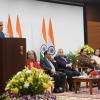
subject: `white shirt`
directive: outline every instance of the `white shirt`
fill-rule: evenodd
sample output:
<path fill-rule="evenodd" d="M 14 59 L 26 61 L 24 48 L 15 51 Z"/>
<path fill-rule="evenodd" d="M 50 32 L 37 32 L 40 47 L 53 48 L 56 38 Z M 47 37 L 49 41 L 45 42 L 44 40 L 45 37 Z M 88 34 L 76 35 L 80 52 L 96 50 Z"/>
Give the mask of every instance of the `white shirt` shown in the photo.
<path fill-rule="evenodd" d="M 100 57 L 94 55 L 90 58 L 94 60 L 95 60 L 98 65 L 100 65 Z"/>
<path fill-rule="evenodd" d="M 51 61 L 47 59 L 47 60 L 51 67 L 52 68 L 51 71 L 55 73 L 56 71 L 54 66 Z"/>

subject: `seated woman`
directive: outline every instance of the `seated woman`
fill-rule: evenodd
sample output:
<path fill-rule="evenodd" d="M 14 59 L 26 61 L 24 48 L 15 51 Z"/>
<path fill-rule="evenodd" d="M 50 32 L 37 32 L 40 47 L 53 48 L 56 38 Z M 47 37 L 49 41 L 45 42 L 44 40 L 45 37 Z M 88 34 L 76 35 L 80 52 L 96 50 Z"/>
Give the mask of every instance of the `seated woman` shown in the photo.
<path fill-rule="evenodd" d="M 84 67 L 82 66 L 87 67 L 88 71 L 89 72 L 93 70 L 94 70 L 95 65 L 95 61 L 92 59 L 91 58 L 91 54 L 89 55 L 86 49 L 82 48 L 80 51 L 80 53 L 78 57 L 77 56 L 77 60 L 78 66 Z"/>
<path fill-rule="evenodd" d="M 27 60 L 26 64 L 29 69 L 32 69 L 30 68 L 34 67 L 38 69 L 42 69 L 38 62 L 37 61 L 37 57 L 35 51 L 31 50 L 32 51 L 28 51 L 27 54 Z"/>
<path fill-rule="evenodd" d="M 94 53 L 91 57 L 91 59 L 93 59 L 96 63 L 96 69 L 100 69 L 100 49 L 98 48 L 99 49 L 95 49 Z"/>

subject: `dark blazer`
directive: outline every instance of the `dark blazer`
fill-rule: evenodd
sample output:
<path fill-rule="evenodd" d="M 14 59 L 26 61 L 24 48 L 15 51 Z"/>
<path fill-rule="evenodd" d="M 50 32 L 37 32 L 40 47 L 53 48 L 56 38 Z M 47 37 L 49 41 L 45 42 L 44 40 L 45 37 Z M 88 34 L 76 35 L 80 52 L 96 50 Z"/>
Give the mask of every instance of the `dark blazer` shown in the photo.
<path fill-rule="evenodd" d="M 40 64 L 43 69 L 49 71 L 49 73 L 51 73 L 51 69 L 53 68 L 51 66 L 45 57 L 44 59 L 40 60 Z M 52 62 L 52 61 L 50 62 L 54 65 L 55 69 L 57 69 L 57 65 L 56 62 Z"/>
<path fill-rule="evenodd" d="M 65 61 L 62 57 L 58 56 L 55 56 L 54 59 L 56 60 L 58 68 L 67 69 L 66 64 L 68 64 L 73 63 L 67 58 L 69 57 L 65 56 L 63 57 L 67 60 Z"/>
<path fill-rule="evenodd" d="M 5 36 L 3 32 L 0 32 L 0 38 L 5 38 Z"/>
<path fill-rule="evenodd" d="M 66 76 L 66 74 L 58 71 L 55 72 L 57 73 L 52 73 L 51 71 L 52 67 L 51 66 L 46 58 L 42 59 L 44 60 L 40 60 L 40 64 L 43 69 L 48 71 L 46 71 L 48 75 L 49 74 L 52 78 L 53 76 L 54 82 L 54 87 L 55 85 L 54 90 L 55 92 L 57 88 L 59 91 L 59 87 L 62 87 L 65 82 Z M 51 61 L 52 64 L 54 64 L 55 70 L 57 66 L 55 65 L 57 65 L 56 62 L 53 62 Z"/>

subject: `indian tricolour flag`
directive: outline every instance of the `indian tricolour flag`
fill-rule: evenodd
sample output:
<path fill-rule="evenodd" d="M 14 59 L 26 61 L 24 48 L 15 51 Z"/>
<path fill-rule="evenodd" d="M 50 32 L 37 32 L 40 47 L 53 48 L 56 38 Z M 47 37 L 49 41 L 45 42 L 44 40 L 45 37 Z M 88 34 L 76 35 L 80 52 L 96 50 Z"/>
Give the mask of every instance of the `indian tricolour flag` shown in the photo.
<path fill-rule="evenodd" d="M 19 17 L 17 14 L 16 26 L 16 31 L 18 34 L 19 38 L 23 38 L 22 37 L 21 27 Z"/>
<path fill-rule="evenodd" d="M 48 49 L 53 56 L 55 53 L 55 47 L 54 38 L 53 31 L 51 18 L 50 17 L 49 23 L 48 36 L 48 42 L 47 43 Z"/>
<path fill-rule="evenodd" d="M 45 23 L 45 19 L 43 17 L 42 28 L 41 40 L 40 47 L 40 59 L 43 59 L 44 55 L 43 54 L 47 49 L 47 41 L 46 30 Z"/>
<path fill-rule="evenodd" d="M 11 18 L 12 17 L 8 16 L 8 20 L 7 27 L 7 33 L 9 34 L 7 34 L 9 37 L 13 37 L 13 31 L 12 27 Z"/>

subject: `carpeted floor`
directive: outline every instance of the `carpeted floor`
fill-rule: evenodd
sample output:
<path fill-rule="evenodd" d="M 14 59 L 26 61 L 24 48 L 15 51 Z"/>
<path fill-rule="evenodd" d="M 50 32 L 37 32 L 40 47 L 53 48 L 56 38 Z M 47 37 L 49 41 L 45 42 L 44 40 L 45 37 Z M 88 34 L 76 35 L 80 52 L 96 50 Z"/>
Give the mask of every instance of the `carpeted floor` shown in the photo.
<path fill-rule="evenodd" d="M 80 88 L 80 89 L 76 95 L 75 92 L 68 92 L 70 91 L 62 93 L 56 93 L 52 95 L 56 95 L 56 97 L 57 99 L 55 100 L 100 100 L 100 90 L 97 89 L 99 88 L 93 88 L 93 93 L 94 94 L 90 95 L 89 90 L 88 88 Z"/>

